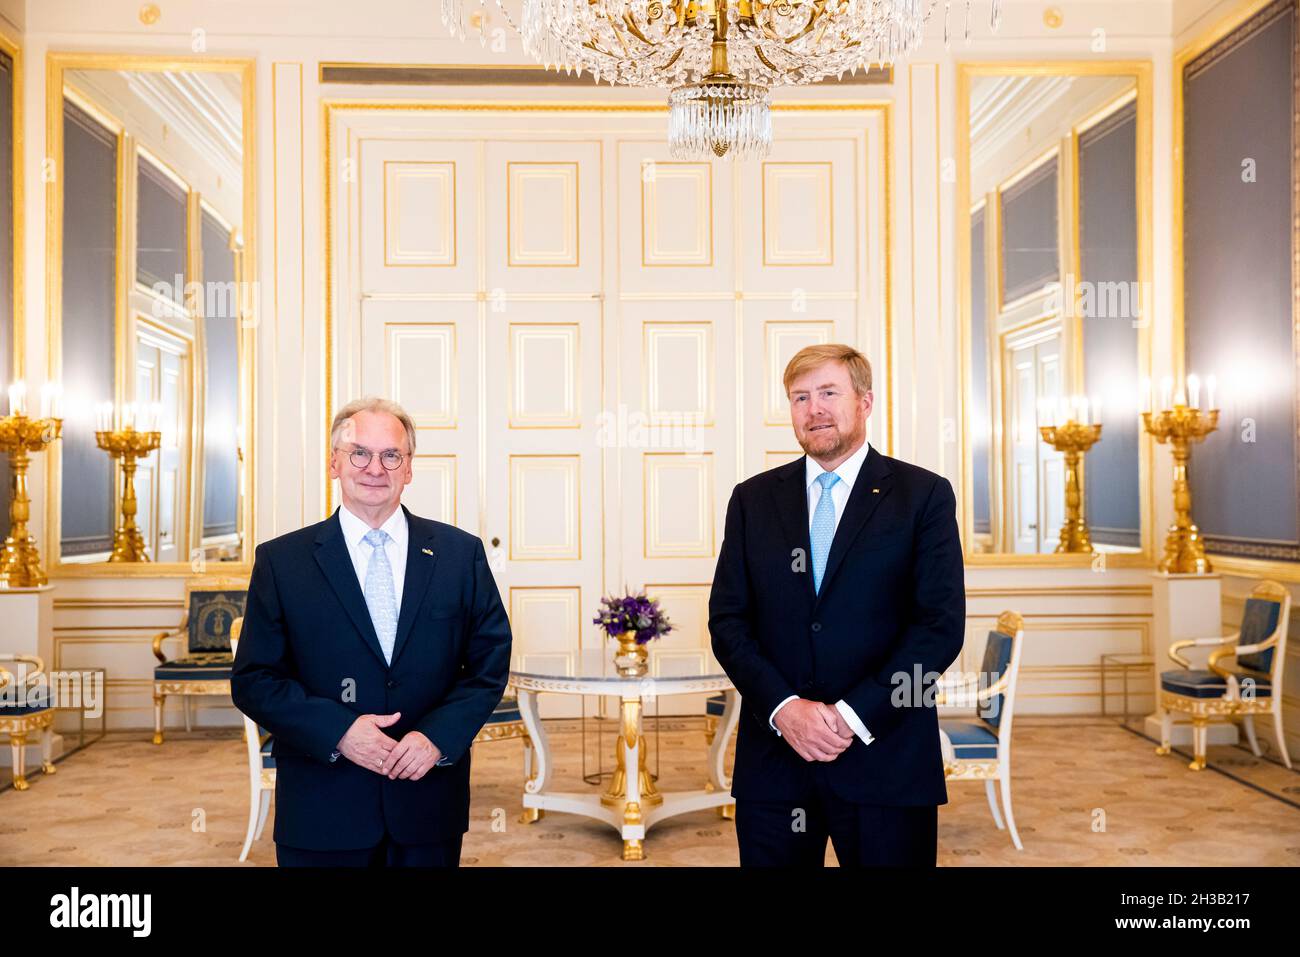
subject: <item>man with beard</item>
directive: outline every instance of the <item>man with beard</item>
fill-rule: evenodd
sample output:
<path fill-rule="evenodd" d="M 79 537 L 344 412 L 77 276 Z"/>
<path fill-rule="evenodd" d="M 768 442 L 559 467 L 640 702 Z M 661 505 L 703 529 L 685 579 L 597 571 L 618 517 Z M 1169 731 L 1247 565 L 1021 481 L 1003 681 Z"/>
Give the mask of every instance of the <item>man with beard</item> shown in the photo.
<path fill-rule="evenodd" d="M 740 483 L 732 494 L 710 601 L 712 649 L 743 698 L 732 787 L 741 866 L 823 866 L 828 836 L 842 866 L 935 865 L 937 849 L 937 806 L 947 801 L 931 685 L 959 654 L 964 636 L 964 574 L 952 486 L 940 475 L 881 454 L 866 441 L 866 424 L 873 407 L 870 365 L 864 356 L 845 344 L 807 346 L 791 359 L 784 374 L 793 430 L 806 456 Z"/>

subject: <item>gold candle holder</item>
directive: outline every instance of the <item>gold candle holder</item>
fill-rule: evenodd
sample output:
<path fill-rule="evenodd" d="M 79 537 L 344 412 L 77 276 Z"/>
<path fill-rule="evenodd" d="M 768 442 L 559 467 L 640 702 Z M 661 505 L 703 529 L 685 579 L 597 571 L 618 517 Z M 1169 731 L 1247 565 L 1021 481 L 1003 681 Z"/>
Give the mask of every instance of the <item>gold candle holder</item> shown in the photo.
<path fill-rule="evenodd" d="M 11 472 L 12 494 L 9 508 L 10 532 L 4 543 L 3 554 L 0 558 L 0 575 L 10 587 L 33 587 L 46 584 L 48 580 L 40 565 L 40 557 L 34 537 L 30 534 L 27 524 L 30 517 L 30 503 L 27 474 L 31 463 L 31 454 L 43 451 L 55 440 L 61 437 L 62 419 L 52 417 L 30 418 L 22 410 L 0 418 L 0 449 L 8 454 Z"/>
<path fill-rule="evenodd" d="M 142 535 L 136 522 L 137 504 L 134 482 L 138 459 L 146 456 L 161 446 L 161 431 L 137 431 L 132 425 L 120 429 L 96 431 L 95 435 L 98 446 L 121 464 L 122 476 L 121 519 L 116 529 L 110 562 L 150 562 Z"/>
<path fill-rule="evenodd" d="M 1062 526 L 1055 553 L 1091 553 L 1093 549 L 1087 524 L 1085 519 L 1080 471 L 1083 456 L 1101 437 L 1102 424 L 1083 424 L 1071 419 L 1062 424 L 1039 427 L 1041 436 L 1048 445 L 1064 455 L 1066 474 L 1065 498 L 1066 518 Z"/>
<path fill-rule="evenodd" d="M 1213 569 L 1205 554 L 1203 540 L 1197 527 L 1191 520 L 1191 492 L 1187 477 L 1187 464 L 1190 458 L 1192 444 L 1200 442 L 1217 427 L 1219 409 L 1203 410 L 1176 402 L 1172 408 L 1157 412 L 1142 412 L 1144 429 L 1155 438 L 1158 443 L 1170 445 L 1174 460 L 1174 502 L 1175 520 L 1167 534 L 1164 557 L 1157 565 L 1160 572 L 1175 574 L 1209 574 Z"/>

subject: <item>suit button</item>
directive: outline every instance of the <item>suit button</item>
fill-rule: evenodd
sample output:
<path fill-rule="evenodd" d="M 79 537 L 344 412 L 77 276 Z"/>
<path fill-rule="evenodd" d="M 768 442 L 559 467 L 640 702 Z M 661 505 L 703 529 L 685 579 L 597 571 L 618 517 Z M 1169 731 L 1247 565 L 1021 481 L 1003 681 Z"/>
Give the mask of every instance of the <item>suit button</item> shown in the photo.
<path fill-rule="evenodd" d="M 386 683 L 386 687 L 389 689 L 393 689 L 397 687 L 397 681 L 389 679 Z"/>
<path fill-rule="evenodd" d="M 811 630 L 815 633 L 820 631 L 822 626 L 819 622 L 814 622 L 811 626 Z"/>

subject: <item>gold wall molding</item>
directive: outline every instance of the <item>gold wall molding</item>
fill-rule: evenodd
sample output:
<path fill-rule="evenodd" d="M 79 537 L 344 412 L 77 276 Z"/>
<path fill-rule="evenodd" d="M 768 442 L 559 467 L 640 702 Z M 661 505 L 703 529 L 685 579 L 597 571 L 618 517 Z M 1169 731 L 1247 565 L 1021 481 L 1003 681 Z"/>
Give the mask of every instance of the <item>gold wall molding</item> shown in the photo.
<path fill-rule="evenodd" d="M 24 160 L 25 138 L 24 111 L 23 57 L 20 45 L 4 33 L 0 31 L 0 50 L 9 56 L 12 67 L 12 194 L 12 315 L 8 318 L 12 323 L 12 344 L 11 381 L 26 380 L 25 247 L 26 243 L 25 222 Z M 48 557 L 48 547 L 43 550 Z"/>
<path fill-rule="evenodd" d="M 713 167 L 711 163 L 644 160 L 641 165 L 642 170 L 640 195 L 641 211 L 641 268 L 713 267 L 714 262 L 713 195 Z M 696 181 L 703 185 L 696 208 L 698 252 L 688 256 L 683 250 L 675 255 L 673 251 L 662 251 L 659 247 L 657 192 L 660 182 L 664 179 L 687 180 L 692 170 L 696 175 Z M 647 246 L 652 247 L 653 254 L 647 259 Z M 647 169 L 653 170 L 653 175 L 647 175 Z M 647 215 L 647 208 L 653 211 L 653 215 Z M 647 194 L 652 200 L 647 206 Z"/>
<path fill-rule="evenodd" d="M 321 61 L 318 68 L 319 84 L 447 86 L 487 86 L 556 87 L 579 88 L 589 92 L 592 84 L 589 77 L 548 70 L 541 64 L 410 63 Z M 839 78 L 822 81 L 829 87 L 846 86 L 882 85 L 893 83 L 893 65 L 872 65 L 866 69 Z"/>
<path fill-rule="evenodd" d="M 762 264 L 766 267 L 795 266 L 831 266 L 835 265 L 834 240 L 835 227 L 834 176 L 834 164 L 830 161 L 767 161 L 762 163 L 760 173 L 761 231 Z M 824 209 L 817 210 L 825 214 L 823 248 L 781 250 L 776 242 L 780 232 L 769 233 L 768 202 L 769 189 L 776 195 L 779 191 L 779 184 L 782 179 L 805 178 L 814 170 L 819 173 L 820 183 L 825 188 Z"/>
<path fill-rule="evenodd" d="M 56 611 L 63 610 L 114 609 L 124 608 L 135 609 L 149 608 L 184 609 L 186 602 L 181 598 L 64 598 L 54 597 L 53 606 Z"/>
<path fill-rule="evenodd" d="M 1111 585 L 1109 586 L 1046 586 L 966 587 L 965 592 L 967 598 L 1024 597 L 1132 597 L 1151 598 L 1154 592 L 1151 585 L 1135 585 L 1127 586 Z"/>
<path fill-rule="evenodd" d="M 511 561 L 582 561 L 582 454 L 556 453 L 510 453 L 508 457 L 508 497 L 509 557 Z M 530 471 L 536 474 L 556 473 L 561 476 L 563 497 L 551 504 L 551 508 L 563 508 L 565 541 L 552 543 L 529 544 L 526 480 Z"/>
<path fill-rule="evenodd" d="M 581 427 L 582 394 L 581 355 L 581 325 L 577 322 L 543 321 L 508 322 L 506 331 L 507 371 L 507 428 L 524 430 L 547 429 L 573 429 Z M 530 411 L 526 408 L 528 371 L 527 349 L 530 342 L 561 342 L 564 350 L 563 409 L 549 412 Z M 550 379 L 543 373 L 539 378 Z"/>
<path fill-rule="evenodd" d="M 382 206 L 384 258 L 384 267 L 455 267 L 458 263 L 457 199 L 456 195 L 457 165 L 455 161 L 383 160 L 382 165 Z M 442 229 L 445 250 L 412 250 L 404 252 L 399 249 L 401 220 L 390 219 L 390 193 L 400 198 L 401 178 L 437 180 L 443 188 L 443 206 Z"/>

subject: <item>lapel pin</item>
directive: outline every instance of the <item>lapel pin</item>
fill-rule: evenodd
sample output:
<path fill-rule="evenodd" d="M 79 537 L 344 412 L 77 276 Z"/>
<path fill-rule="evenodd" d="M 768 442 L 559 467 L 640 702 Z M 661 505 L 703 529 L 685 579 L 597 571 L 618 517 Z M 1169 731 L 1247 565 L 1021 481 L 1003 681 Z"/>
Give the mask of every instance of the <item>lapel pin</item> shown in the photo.
<path fill-rule="evenodd" d="M 423 554 L 431 556 L 434 554 L 431 549 L 427 548 L 422 548 L 421 550 Z"/>

